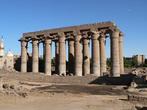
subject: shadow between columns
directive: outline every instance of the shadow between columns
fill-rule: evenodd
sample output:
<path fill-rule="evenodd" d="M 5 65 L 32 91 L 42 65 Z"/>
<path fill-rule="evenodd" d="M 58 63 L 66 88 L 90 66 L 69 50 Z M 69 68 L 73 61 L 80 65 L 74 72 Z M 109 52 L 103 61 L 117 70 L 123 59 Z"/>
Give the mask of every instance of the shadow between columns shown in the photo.
<path fill-rule="evenodd" d="M 29 56 L 29 54 L 27 54 L 28 58 L 27 65 L 27 72 L 32 72 L 32 56 Z"/>
<path fill-rule="evenodd" d="M 56 54 L 55 59 L 55 65 L 54 63 L 55 71 L 54 69 L 53 74 L 59 74 L 59 54 Z"/>
<path fill-rule="evenodd" d="M 45 62 L 44 58 L 39 58 L 39 72 L 43 72 L 44 74 L 45 70 Z"/>
<path fill-rule="evenodd" d="M 66 63 L 67 67 L 66 65 L 67 69 L 67 75 L 75 75 L 74 69 L 75 65 L 74 60 L 74 56 L 71 54 L 69 54 L 69 61 Z"/>
<path fill-rule="evenodd" d="M 14 59 L 14 68 L 15 70 L 20 72 L 21 70 L 20 71 L 21 67 L 21 57 Z"/>

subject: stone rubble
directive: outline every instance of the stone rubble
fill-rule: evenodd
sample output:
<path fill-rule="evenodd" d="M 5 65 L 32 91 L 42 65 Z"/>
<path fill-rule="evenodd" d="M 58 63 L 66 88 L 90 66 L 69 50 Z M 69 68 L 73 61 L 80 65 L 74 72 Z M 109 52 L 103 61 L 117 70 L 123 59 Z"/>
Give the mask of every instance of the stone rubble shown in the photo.
<path fill-rule="evenodd" d="M 29 91 L 25 88 L 21 86 L 11 84 L 7 83 L 1 84 L 1 87 L 2 85 L 0 92 L 5 94 L 8 95 L 20 96 L 24 98 L 27 96 L 27 91 Z"/>

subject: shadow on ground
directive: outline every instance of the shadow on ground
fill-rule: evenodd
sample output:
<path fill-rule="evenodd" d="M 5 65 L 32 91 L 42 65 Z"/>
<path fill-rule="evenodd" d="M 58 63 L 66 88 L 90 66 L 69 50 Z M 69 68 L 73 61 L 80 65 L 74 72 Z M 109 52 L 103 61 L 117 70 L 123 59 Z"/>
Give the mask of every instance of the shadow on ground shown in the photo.
<path fill-rule="evenodd" d="M 122 75 L 119 77 L 111 77 L 107 76 L 107 75 L 102 77 L 98 77 L 98 78 L 90 82 L 89 84 L 99 84 L 114 85 L 130 85 L 133 80 L 134 80 L 135 76 L 136 75 L 130 74 L 125 74 L 127 75 Z"/>
<path fill-rule="evenodd" d="M 125 90 L 121 89 L 112 89 L 116 87 L 116 86 L 99 85 L 100 86 L 94 85 L 50 85 L 52 86 L 39 87 L 32 90 L 33 91 L 37 91 L 51 93 L 66 93 L 79 94 L 81 93 L 95 95 L 125 95 L 127 94 Z"/>
<path fill-rule="evenodd" d="M 130 73 L 130 74 L 121 75 L 120 77 L 111 77 L 107 76 L 107 75 L 102 77 L 98 77 L 98 78 L 90 82 L 89 84 L 99 84 L 114 85 L 128 85 L 129 86 L 133 80 L 136 84 L 141 85 L 145 85 L 143 86 L 147 87 L 147 81 L 143 78 L 145 77 L 140 77 Z"/>

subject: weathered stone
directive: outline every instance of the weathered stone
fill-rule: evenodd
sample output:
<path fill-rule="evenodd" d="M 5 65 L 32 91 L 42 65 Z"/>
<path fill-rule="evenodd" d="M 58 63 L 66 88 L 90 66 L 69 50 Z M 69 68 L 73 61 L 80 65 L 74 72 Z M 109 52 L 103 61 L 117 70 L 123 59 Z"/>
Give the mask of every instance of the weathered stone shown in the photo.
<path fill-rule="evenodd" d="M 21 41 L 21 72 L 27 72 L 27 42 L 25 41 Z"/>
<path fill-rule="evenodd" d="M 32 57 L 28 55 L 29 60 L 32 59 L 32 66 L 32 72 L 42 72 L 41 68 L 45 65 L 45 72 L 47 75 L 51 75 L 51 44 L 49 45 L 46 40 L 48 37 L 50 40 L 50 42 L 55 42 L 55 68 L 53 71 L 55 70 L 55 74 L 66 75 L 67 73 L 65 72 L 71 73 L 78 76 L 81 76 L 89 74 L 92 72 L 92 74 L 99 77 L 100 76 L 104 75 L 107 71 L 105 48 L 105 39 L 107 38 L 106 34 L 110 37 L 111 41 L 111 64 L 111 76 L 115 77 L 119 77 L 121 72 L 122 73 L 124 72 L 123 63 L 123 44 L 122 35 L 120 31 L 113 22 L 103 22 L 99 23 L 84 25 L 67 27 L 63 28 L 52 29 L 34 32 L 26 33 L 24 33 L 22 38 L 20 39 L 21 43 L 21 72 L 27 72 L 27 50 L 27 46 L 28 42 L 32 41 Z M 44 65 L 39 66 L 40 62 L 39 55 L 39 44 L 40 42 L 44 42 L 43 50 L 44 52 L 43 53 Z M 68 57 L 70 58 L 66 58 L 66 41 L 68 41 L 68 49 L 69 54 Z M 89 50 L 92 50 L 92 61 L 90 61 L 90 54 Z M 91 42 L 92 49 L 89 48 L 89 41 L 91 40 L 90 44 Z M 68 64 L 69 64 L 67 68 L 66 67 L 66 59 L 68 59 L 67 65 Z M 31 69 L 28 69 L 29 72 Z M 86 35 L 86 39 L 85 37 L 84 35 Z M 83 44 L 82 42 L 83 39 Z M 45 44 L 46 41 L 46 46 Z"/>
<path fill-rule="evenodd" d="M 75 38 L 75 75 L 78 76 L 82 76 L 82 50 L 81 37 L 83 36 L 79 35 L 76 35 Z"/>
<path fill-rule="evenodd" d="M 46 39 L 45 42 L 45 74 L 50 76 L 51 74 L 51 39 Z"/>
<path fill-rule="evenodd" d="M 62 75 L 66 76 L 66 55 L 65 42 L 65 36 L 63 35 L 59 35 L 59 74 Z"/>
<path fill-rule="evenodd" d="M 105 47 L 105 38 L 106 40 L 105 35 L 102 34 L 100 37 L 100 70 L 101 76 L 105 75 L 103 74 L 107 72 L 106 66 L 107 68 L 106 61 L 106 55 L 105 50 L 106 52 Z"/>
<path fill-rule="evenodd" d="M 115 77 L 119 77 L 120 75 L 120 64 L 119 60 L 120 62 L 119 55 L 119 31 L 118 30 L 114 30 L 112 33 L 111 40 L 111 45 L 112 43 L 111 48 L 111 58 L 112 62 L 111 67 L 111 75 Z"/>
<path fill-rule="evenodd" d="M 39 54 L 38 41 L 37 39 L 34 39 L 32 43 L 33 45 L 32 44 L 33 49 L 32 56 L 32 71 L 36 73 L 38 72 L 39 68 Z"/>
<path fill-rule="evenodd" d="M 100 60 L 99 57 L 100 59 L 99 48 L 99 42 L 98 37 L 99 39 L 99 33 L 95 31 L 93 31 L 92 40 L 92 73 L 96 76 L 100 76 Z"/>
<path fill-rule="evenodd" d="M 89 47 L 89 39 L 85 38 L 83 40 L 83 74 L 86 75 L 90 74 L 90 60 Z"/>

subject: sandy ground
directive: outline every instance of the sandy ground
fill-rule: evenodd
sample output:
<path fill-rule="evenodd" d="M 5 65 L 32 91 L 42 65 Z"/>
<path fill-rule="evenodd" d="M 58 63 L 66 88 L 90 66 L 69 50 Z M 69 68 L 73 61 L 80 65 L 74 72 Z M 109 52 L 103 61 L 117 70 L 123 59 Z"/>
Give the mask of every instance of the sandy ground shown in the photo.
<path fill-rule="evenodd" d="M 39 87 L 33 87 L 33 88 L 26 86 L 23 87 L 30 88 L 32 89 L 30 90 L 32 91 L 27 92 L 27 96 L 25 98 L 20 96 L 16 96 L 13 94 L 7 94 L 1 93 L 0 96 L 0 109 L 3 110 L 49 110 L 133 110 L 134 104 L 131 103 L 127 101 L 125 101 L 127 98 L 127 94 L 126 96 L 124 92 L 118 93 L 118 91 L 117 90 L 113 91 L 111 91 L 111 89 L 112 88 L 104 86 L 106 87 L 91 85 L 93 86 L 85 85 L 73 85 L 50 85 L 46 86 Z M 91 87 L 91 90 L 88 90 L 86 91 L 82 89 L 90 89 Z M 103 90 L 101 89 L 104 89 L 104 93 L 102 92 Z M 80 87 L 84 87 L 82 88 L 80 90 Z M 95 92 L 92 91 L 94 90 Z"/>
<path fill-rule="evenodd" d="M 88 95 L 80 94 L 82 95 L 64 94 L 45 95 L 39 95 L 35 94 L 32 96 L 30 96 L 26 98 L 10 97 L 7 96 L 1 97 L 0 108 L 2 110 L 133 110 L 133 104 L 129 103 L 130 102 L 119 100 L 125 98 L 122 96 L 116 96 L 104 95 L 106 96 L 98 95 Z"/>
<path fill-rule="evenodd" d="M 8 77 L 8 74 L 1 74 L 0 82 L 1 86 L 4 84 L 8 84 L 10 86 L 3 88 L 1 87 L 0 92 L 0 110 L 136 110 L 135 108 L 135 104 L 129 101 L 127 101 L 127 95 L 130 93 L 124 89 L 123 90 L 123 86 L 102 85 L 86 84 L 69 84 L 49 83 L 41 81 L 40 83 L 40 79 L 31 80 L 31 82 L 30 82 L 24 78 L 24 81 L 21 75 L 18 75 L 17 78 L 13 78 L 11 73 L 11 77 Z M 23 97 L 22 93 L 25 93 L 25 96 Z"/>

